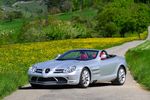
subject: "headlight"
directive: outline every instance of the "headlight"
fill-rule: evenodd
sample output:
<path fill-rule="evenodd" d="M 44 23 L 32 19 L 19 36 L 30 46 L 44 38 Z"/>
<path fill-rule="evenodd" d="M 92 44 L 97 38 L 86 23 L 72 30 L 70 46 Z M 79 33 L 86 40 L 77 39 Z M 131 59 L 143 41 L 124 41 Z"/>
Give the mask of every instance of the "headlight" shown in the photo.
<path fill-rule="evenodd" d="M 29 68 L 30 71 L 35 72 L 37 68 L 36 66 L 33 66 Z"/>
<path fill-rule="evenodd" d="M 71 73 L 75 71 L 76 70 L 76 66 L 71 66 L 73 67 L 68 67 L 65 71 L 64 69 L 64 73 Z"/>

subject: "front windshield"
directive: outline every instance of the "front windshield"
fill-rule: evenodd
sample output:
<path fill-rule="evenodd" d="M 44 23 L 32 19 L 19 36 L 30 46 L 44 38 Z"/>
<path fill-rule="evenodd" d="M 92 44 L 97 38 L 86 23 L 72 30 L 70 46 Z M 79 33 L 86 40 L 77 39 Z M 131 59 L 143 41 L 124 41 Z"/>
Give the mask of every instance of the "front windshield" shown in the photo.
<path fill-rule="evenodd" d="M 98 53 L 98 51 L 94 50 L 74 50 L 67 52 L 59 57 L 58 58 L 57 60 L 91 60 L 96 58 Z"/>

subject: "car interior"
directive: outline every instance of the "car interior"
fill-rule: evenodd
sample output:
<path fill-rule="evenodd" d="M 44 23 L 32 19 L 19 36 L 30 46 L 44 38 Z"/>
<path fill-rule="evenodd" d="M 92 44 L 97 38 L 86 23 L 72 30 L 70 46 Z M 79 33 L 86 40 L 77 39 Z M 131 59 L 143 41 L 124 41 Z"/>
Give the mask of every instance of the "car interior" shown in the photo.
<path fill-rule="evenodd" d="M 101 61 L 102 60 L 104 60 L 112 58 L 116 56 L 116 55 L 109 54 L 104 50 L 102 50 L 100 54 Z"/>

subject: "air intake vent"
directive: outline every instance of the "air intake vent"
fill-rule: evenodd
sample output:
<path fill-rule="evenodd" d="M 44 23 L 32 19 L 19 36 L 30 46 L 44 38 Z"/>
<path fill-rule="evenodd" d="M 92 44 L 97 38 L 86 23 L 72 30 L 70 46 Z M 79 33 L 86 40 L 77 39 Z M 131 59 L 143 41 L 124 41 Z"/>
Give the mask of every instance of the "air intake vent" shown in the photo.
<path fill-rule="evenodd" d="M 63 73 L 64 69 L 55 69 L 55 72 L 53 73 Z"/>
<path fill-rule="evenodd" d="M 43 70 L 41 69 L 36 69 L 35 72 L 38 73 L 42 73 Z"/>

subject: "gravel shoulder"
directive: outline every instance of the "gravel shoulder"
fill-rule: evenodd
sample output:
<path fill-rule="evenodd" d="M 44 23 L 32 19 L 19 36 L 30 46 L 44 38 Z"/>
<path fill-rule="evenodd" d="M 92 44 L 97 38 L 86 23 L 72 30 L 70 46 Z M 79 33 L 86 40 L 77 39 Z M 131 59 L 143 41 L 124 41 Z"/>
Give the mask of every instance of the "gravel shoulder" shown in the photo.
<path fill-rule="evenodd" d="M 15 92 L 9 96 L 4 98 L 4 100 L 150 100 L 150 92 L 143 89 L 142 88 L 133 78 L 130 73 L 130 71 L 128 71 L 126 83 L 122 86 L 114 86 L 108 83 L 102 84 L 104 83 L 98 83 L 86 89 L 81 89 L 75 86 L 60 86 L 50 87 L 39 89 L 32 89 L 29 84 L 19 89 Z M 128 49 L 135 47 L 140 44 L 144 42 L 145 41 L 132 41 L 119 46 L 117 46 L 107 49 L 108 52 L 113 54 L 117 54 L 121 56 L 124 56 Z M 148 40 L 150 40 L 150 33 L 147 39 Z M 149 34 L 150 32 L 150 26 L 149 28 Z"/>

